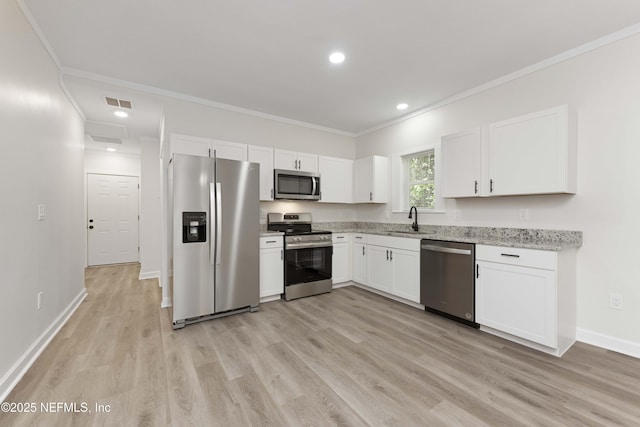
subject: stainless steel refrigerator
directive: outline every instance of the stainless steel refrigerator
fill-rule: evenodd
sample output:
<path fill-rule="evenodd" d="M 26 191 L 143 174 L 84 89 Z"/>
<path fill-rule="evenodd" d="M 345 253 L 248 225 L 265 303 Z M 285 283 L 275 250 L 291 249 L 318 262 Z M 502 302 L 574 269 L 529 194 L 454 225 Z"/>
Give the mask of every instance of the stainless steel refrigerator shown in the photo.
<path fill-rule="evenodd" d="M 169 165 L 169 215 L 173 230 L 170 245 L 170 286 L 172 298 L 172 320 L 174 330 L 188 324 L 239 312 L 256 310 L 259 303 L 259 164 L 232 160 L 174 154 Z"/>

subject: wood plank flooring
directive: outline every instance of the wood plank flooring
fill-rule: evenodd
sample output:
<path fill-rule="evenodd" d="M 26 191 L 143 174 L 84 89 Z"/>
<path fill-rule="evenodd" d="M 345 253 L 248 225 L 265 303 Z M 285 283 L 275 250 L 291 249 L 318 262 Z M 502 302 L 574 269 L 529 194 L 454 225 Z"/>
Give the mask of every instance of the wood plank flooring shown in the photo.
<path fill-rule="evenodd" d="M 37 412 L 25 414 L 0 413 L 0 426 L 170 426 L 269 426 L 521 426 L 640 426 L 640 360 L 578 343 L 561 360 L 351 286 L 323 295 L 288 302 L 278 301 L 262 304 L 258 312 L 237 315 L 171 330 L 169 310 L 159 308 L 161 293 L 155 280 L 138 281 L 138 265 L 93 267 L 86 270 L 87 298 L 9 396 L 5 402 L 38 404 Z M 41 402 L 86 403 L 91 412 L 42 412 Z M 95 412 L 98 404 L 109 411 Z"/>

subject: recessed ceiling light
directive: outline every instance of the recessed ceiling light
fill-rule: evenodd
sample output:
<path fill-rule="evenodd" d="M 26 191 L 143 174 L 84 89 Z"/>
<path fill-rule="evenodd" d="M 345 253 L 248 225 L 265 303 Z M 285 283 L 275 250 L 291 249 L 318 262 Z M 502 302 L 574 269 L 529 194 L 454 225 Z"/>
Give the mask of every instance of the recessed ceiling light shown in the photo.
<path fill-rule="evenodd" d="M 110 147 L 106 149 L 107 151 L 111 152 L 115 152 L 118 150 L 114 149 L 116 148 Z"/>
<path fill-rule="evenodd" d="M 339 52 L 333 52 L 329 57 L 330 62 L 334 63 L 335 64 L 339 64 L 345 61 L 345 56 L 343 53 Z"/>
<path fill-rule="evenodd" d="M 124 118 L 128 117 L 128 113 L 127 112 L 118 110 L 114 112 L 114 115 L 118 116 L 116 117 Z"/>
<path fill-rule="evenodd" d="M 399 110 L 404 110 L 408 108 L 408 104 L 404 103 L 401 103 L 396 106 L 396 108 Z"/>

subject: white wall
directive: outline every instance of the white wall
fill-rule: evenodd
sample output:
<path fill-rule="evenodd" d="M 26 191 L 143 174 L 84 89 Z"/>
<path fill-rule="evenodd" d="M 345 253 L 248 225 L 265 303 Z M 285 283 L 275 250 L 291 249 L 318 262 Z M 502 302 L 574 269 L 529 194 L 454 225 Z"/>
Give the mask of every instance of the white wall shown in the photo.
<path fill-rule="evenodd" d="M 159 159 L 160 147 L 159 141 L 146 140 L 140 142 L 141 148 L 140 164 L 141 170 L 140 250 L 140 262 L 141 266 L 140 275 L 142 279 L 154 277 L 160 277 L 161 265 L 161 220 L 160 185 L 161 181 L 160 172 L 161 167 Z"/>
<path fill-rule="evenodd" d="M 84 168 L 86 173 L 112 174 L 116 175 L 141 176 L 141 156 L 137 154 L 133 154 L 103 151 L 95 151 L 85 151 L 84 158 Z"/>
<path fill-rule="evenodd" d="M 58 83 L 58 70 L 14 1 L 2 1 L 0 6 L 0 128 L 2 159 L 0 190 L 2 205 L 0 212 L 0 270 L 3 276 L 0 291 L 0 323 L 3 329 L 0 350 L 0 402 L 25 371 L 38 353 L 84 296 L 83 244 L 83 121 L 65 96 Z M 45 220 L 37 221 L 37 204 L 45 204 Z M 37 295 L 43 291 L 42 308 L 37 310 Z"/>
<path fill-rule="evenodd" d="M 640 254 L 637 244 L 640 237 L 640 202 L 638 186 L 640 179 L 640 83 L 640 36 L 636 35 L 408 120 L 358 138 L 356 146 L 357 157 L 375 154 L 388 155 L 439 142 L 441 136 L 483 124 L 568 103 L 577 110 L 578 130 L 578 194 L 574 196 L 564 195 L 455 200 L 447 201 L 447 214 L 420 215 L 420 224 L 438 224 L 583 230 L 585 243 L 578 253 L 578 322 L 580 339 L 614 347 L 640 356 L 640 279 L 636 267 Z M 355 214 L 359 218 L 383 220 L 390 206 L 376 208 L 358 207 Z M 609 294 L 613 292 L 623 295 L 624 307 L 622 311 L 609 308 Z M 518 215 L 519 208 L 529 208 L 531 220 L 519 221 Z M 391 214 L 392 221 L 410 223 L 405 214 Z M 457 222 L 452 215 L 455 209 L 461 210 L 461 219 Z"/>

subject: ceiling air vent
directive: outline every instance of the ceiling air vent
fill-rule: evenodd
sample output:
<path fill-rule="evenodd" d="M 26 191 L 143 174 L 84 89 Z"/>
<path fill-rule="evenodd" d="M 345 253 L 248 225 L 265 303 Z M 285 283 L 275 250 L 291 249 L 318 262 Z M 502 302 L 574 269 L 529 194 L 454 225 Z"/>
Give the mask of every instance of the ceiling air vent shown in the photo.
<path fill-rule="evenodd" d="M 96 142 L 122 144 L 123 142 L 121 139 L 109 137 L 93 135 L 90 135 L 92 139 Z"/>
<path fill-rule="evenodd" d="M 115 98 L 109 97 L 105 97 L 106 101 L 108 105 L 122 108 L 131 109 L 132 107 L 131 101 L 125 100 L 120 100 Z"/>

